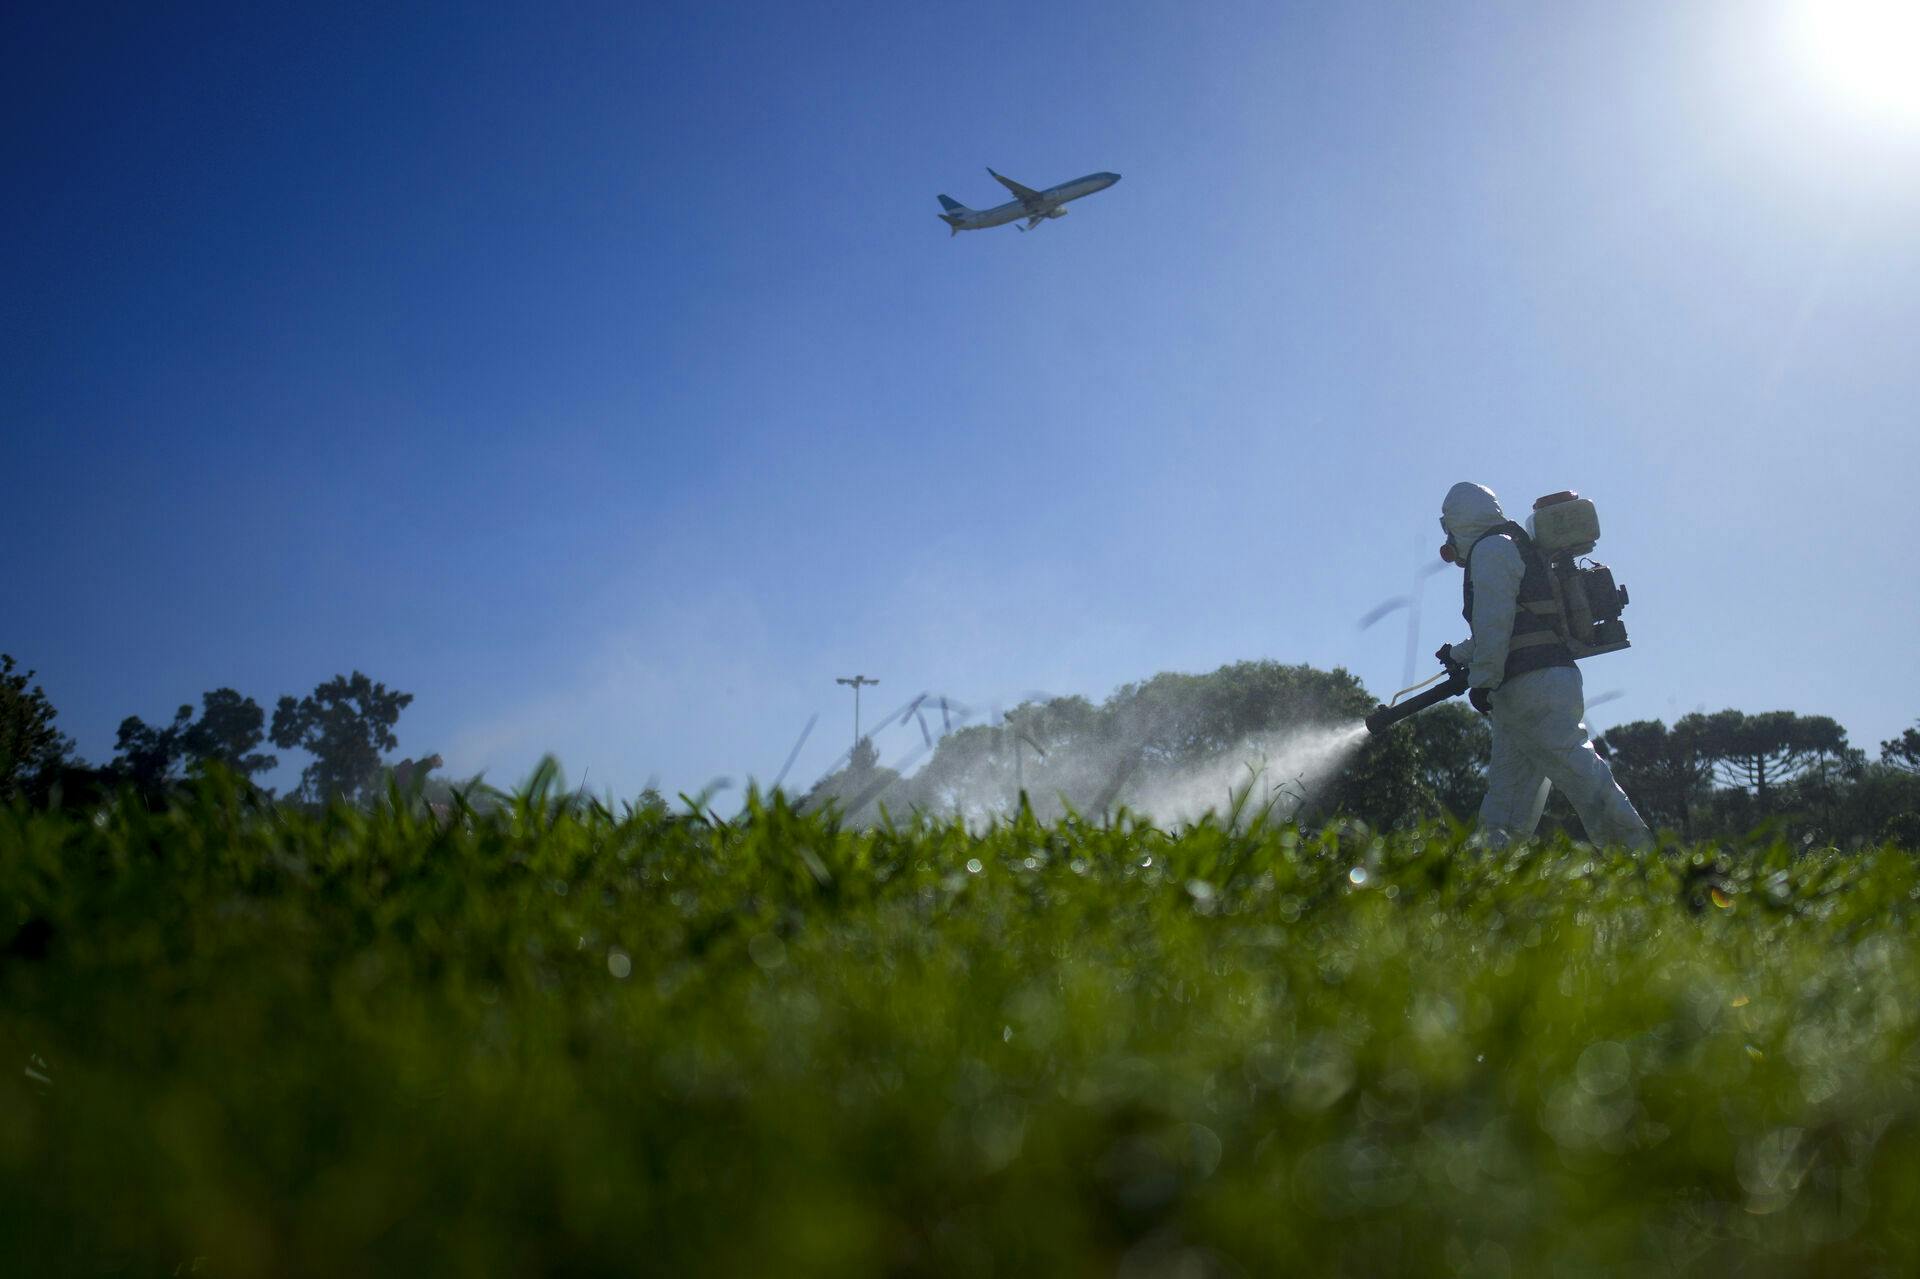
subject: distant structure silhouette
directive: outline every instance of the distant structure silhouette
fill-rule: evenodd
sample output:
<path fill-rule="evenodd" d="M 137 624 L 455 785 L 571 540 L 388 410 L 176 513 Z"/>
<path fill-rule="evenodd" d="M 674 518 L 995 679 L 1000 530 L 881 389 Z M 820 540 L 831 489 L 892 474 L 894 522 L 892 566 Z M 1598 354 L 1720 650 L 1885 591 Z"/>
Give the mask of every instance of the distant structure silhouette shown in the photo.
<path fill-rule="evenodd" d="M 416 761 L 410 758 L 404 759 L 393 768 L 393 778 L 396 785 L 404 792 L 424 782 L 427 774 L 433 769 L 442 767 L 444 762 L 441 756 L 436 753 Z"/>

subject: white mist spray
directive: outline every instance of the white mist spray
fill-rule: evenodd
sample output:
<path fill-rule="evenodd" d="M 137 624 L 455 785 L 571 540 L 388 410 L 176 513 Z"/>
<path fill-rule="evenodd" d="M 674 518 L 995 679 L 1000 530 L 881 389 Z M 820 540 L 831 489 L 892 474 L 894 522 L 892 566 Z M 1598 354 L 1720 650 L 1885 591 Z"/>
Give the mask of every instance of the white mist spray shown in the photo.
<path fill-rule="evenodd" d="M 1195 823 L 1210 813 L 1243 827 L 1262 817 L 1274 822 L 1295 819 L 1321 799 L 1369 736 L 1362 721 L 1265 730 L 1182 766 L 1152 759 L 1153 734 L 1109 733 L 1081 735 L 1053 743 L 1041 769 L 1031 759 L 1023 780 L 1034 811 L 1044 821 L 1055 820 L 1070 808 L 1093 817 L 1121 808 L 1167 829 Z M 916 798 L 935 814 L 958 816 L 971 825 L 982 826 L 1008 817 L 1015 809 L 1020 781 L 1010 757 L 982 759 L 974 770 L 948 778 Z"/>
<path fill-rule="evenodd" d="M 1263 814 L 1275 821 L 1293 818 L 1335 780 L 1369 735 L 1363 721 L 1343 725 L 1265 732 L 1250 737 L 1238 747 L 1167 776 L 1150 779 L 1124 798 L 1128 808 L 1165 827 L 1192 824 L 1210 812 L 1223 816 L 1235 811 L 1243 823 Z"/>

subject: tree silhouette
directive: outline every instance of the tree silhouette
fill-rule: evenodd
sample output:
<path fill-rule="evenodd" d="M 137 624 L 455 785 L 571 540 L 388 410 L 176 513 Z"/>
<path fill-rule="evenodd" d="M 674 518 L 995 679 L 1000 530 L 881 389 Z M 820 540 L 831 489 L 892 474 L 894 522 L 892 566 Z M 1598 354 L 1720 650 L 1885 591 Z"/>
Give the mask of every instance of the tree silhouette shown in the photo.
<path fill-rule="evenodd" d="M 16 672 L 16 660 L 10 655 L 0 653 L 0 801 L 24 794 L 31 783 L 60 765 L 73 751 L 73 741 L 52 727 L 57 713 L 41 687 L 32 683 L 36 671 Z"/>
<path fill-rule="evenodd" d="M 218 762 L 244 778 L 275 768 L 278 762 L 275 756 L 258 753 L 256 749 L 263 741 L 264 711 L 251 697 L 243 698 L 232 688 L 220 688 L 203 694 L 201 717 L 184 735 L 185 756 L 194 763 Z"/>
<path fill-rule="evenodd" d="M 856 743 L 846 766 L 820 779 L 796 805 L 802 811 L 817 810 L 832 804 L 844 818 L 852 818 L 861 813 L 872 815 L 874 802 L 899 778 L 897 772 L 879 765 L 879 753 L 869 737 L 863 735 Z"/>
<path fill-rule="evenodd" d="M 275 767 L 278 758 L 255 752 L 263 739 L 264 710 L 250 697 L 245 698 L 229 687 L 203 693 L 201 718 L 194 722 L 191 704 L 180 705 L 170 723 L 155 727 L 132 715 L 122 721 L 117 731 L 114 770 L 136 787 L 150 791 L 176 779 L 179 765 L 193 767 L 216 761 L 245 778 Z"/>
<path fill-rule="evenodd" d="M 1844 769 L 1857 766 L 1859 753 L 1848 748 L 1845 730 L 1829 716 L 1803 716 L 1784 710 L 1751 715 L 1730 709 L 1711 715 L 1689 715 L 1674 726 L 1697 734 L 1702 752 L 1712 760 L 1717 777 L 1727 788 L 1752 792 L 1763 810 L 1770 805 L 1778 788 L 1817 770 L 1823 773 L 1836 765 Z"/>
<path fill-rule="evenodd" d="M 1920 774 L 1920 727 L 1907 727 L 1899 738 L 1881 742 L 1881 759 L 1883 763 L 1910 774 Z"/>
<path fill-rule="evenodd" d="M 313 693 L 299 700 L 283 695 L 276 705 L 270 736 L 274 745 L 283 749 L 305 749 L 315 760 L 302 772 L 301 793 L 312 802 L 357 801 L 368 798 L 380 775 L 382 751 L 394 749 L 399 741 L 392 730 L 402 710 L 414 699 L 412 694 L 387 689 L 356 670 L 351 676 L 338 676 L 316 687 Z"/>
<path fill-rule="evenodd" d="M 1686 838 L 1693 838 L 1695 813 L 1709 791 L 1714 774 L 1714 760 L 1707 754 L 1702 735 L 1706 717 L 1692 714 L 1677 722 L 1671 730 L 1660 720 L 1636 721 L 1616 726 L 1600 739 L 1607 751 L 1618 783 L 1652 825 L 1677 827 Z"/>
<path fill-rule="evenodd" d="M 129 716 L 120 723 L 116 737 L 116 753 L 111 766 L 125 780 L 143 791 L 155 790 L 174 778 L 176 766 L 184 754 L 184 739 L 190 726 L 192 711 L 191 704 L 183 704 L 177 710 L 171 723 L 161 727 L 150 726 L 137 716 Z"/>
<path fill-rule="evenodd" d="M 1406 730 L 1419 752 L 1419 778 L 1437 807 L 1461 822 L 1474 820 L 1486 791 L 1486 771 L 1491 755 L 1491 733 L 1484 718 L 1458 700 L 1432 708 L 1412 718 Z"/>

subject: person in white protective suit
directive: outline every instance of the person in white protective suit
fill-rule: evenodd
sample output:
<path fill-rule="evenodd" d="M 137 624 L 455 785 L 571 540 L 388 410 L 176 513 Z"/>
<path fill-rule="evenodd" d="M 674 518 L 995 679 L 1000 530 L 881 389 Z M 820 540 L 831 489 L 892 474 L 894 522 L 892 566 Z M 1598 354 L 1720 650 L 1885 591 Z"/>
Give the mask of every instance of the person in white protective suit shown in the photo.
<path fill-rule="evenodd" d="M 1533 834 L 1553 785 L 1560 786 L 1593 843 L 1646 848 L 1654 836 L 1615 781 L 1609 766 L 1595 751 L 1585 724 L 1582 677 L 1553 620 L 1557 612 L 1545 563 L 1520 527 L 1508 521 L 1491 489 L 1464 481 L 1447 492 L 1441 518 L 1452 560 L 1466 570 L 1464 611 L 1472 632 L 1470 640 L 1441 649 L 1442 658 L 1467 668 L 1471 704 L 1490 720 L 1493 741 L 1487 792 L 1479 813 L 1477 840 L 1494 848 Z"/>

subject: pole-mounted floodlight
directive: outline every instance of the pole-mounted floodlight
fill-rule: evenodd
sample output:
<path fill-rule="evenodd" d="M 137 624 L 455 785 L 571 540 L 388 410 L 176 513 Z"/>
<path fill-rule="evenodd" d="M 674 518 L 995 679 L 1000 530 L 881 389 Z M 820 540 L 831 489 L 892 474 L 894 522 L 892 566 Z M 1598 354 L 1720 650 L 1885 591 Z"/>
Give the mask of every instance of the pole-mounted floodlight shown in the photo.
<path fill-rule="evenodd" d="M 854 690 L 854 735 L 853 742 L 856 751 L 860 740 L 860 689 L 864 686 L 877 685 L 880 681 L 860 675 L 848 678 L 836 677 L 836 683 L 849 686 Z"/>

